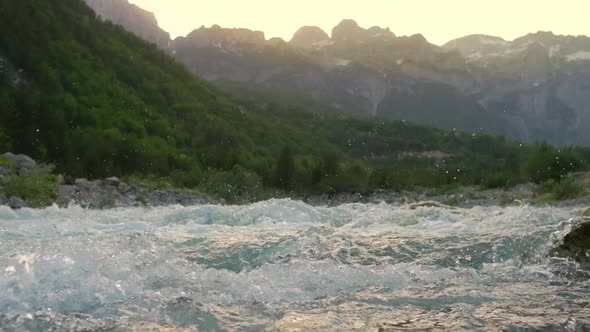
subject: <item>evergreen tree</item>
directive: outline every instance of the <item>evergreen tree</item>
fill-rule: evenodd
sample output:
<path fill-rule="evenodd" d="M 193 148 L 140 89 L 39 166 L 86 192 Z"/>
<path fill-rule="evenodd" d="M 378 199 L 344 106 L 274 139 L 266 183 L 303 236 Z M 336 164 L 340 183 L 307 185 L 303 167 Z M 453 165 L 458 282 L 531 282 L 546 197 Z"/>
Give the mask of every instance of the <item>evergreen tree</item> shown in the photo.
<path fill-rule="evenodd" d="M 276 167 L 276 171 L 275 175 L 276 183 L 279 188 L 287 190 L 291 188 L 292 182 L 293 177 L 295 172 L 295 164 L 293 152 L 292 148 L 290 146 L 286 146 L 282 149 L 277 162 Z"/>

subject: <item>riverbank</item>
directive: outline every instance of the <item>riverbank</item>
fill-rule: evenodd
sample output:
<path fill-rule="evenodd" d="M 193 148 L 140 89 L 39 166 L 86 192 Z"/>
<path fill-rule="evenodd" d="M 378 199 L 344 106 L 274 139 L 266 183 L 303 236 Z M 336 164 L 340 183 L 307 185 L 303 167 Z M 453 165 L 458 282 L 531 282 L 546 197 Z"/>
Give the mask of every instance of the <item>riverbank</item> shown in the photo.
<path fill-rule="evenodd" d="M 399 205 L 430 201 L 453 207 L 468 208 L 476 206 L 514 206 L 527 204 L 540 206 L 545 205 L 550 205 L 563 207 L 574 206 L 585 206 L 590 205 L 590 187 L 588 183 L 586 174 L 578 174 L 581 178 L 574 181 L 575 191 L 581 191 L 569 196 L 561 197 L 552 192 L 556 188 L 547 188 L 547 186 L 530 183 L 517 185 L 513 187 L 488 189 L 477 186 L 456 186 L 437 188 L 419 188 L 409 191 L 396 192 L 386 191 L 376 191 L 368 194 L 350 193 L 314 195 L 302 199 L 307 203 L 314 206 L 321 205 L 335 206 L 353 203 L 378 203 L 382 202 Z"/>
<path fill-rule="evenodd" d="M 220 203 L 224 202 L 193 191 L 185 189 L 165 187 L 161 185 L 138 180 L 124 181 L 116 177 L 111 177 L 106 179 L 90 180 L 83 178 L 52 174 L 51 168 L 46 165 L 38 164 L 28 156 L 8 153 L 0 156 L 0 204 L 16 209 L 28 207 L 40 208 L 56 204 L 63 207 L 73 204 L 90 209 L 104 209 L 122 207 L 149 206 L 162 206 L 178 204 L 187 206 L 199 204 Z"/>
<path fill-rule="evenodd" d="M 51 168 L 46 165 L 39 164 L 28 156 L 7 153 L 0 156 L 0 204 L 16 209 L 28 207 L 40 208 L 56 204 L 63 207 L 73 204 L 92 209 L 103 209 L 123 207 L 181 205 L 185 206 L 201 204 L 226 204 L 225 200 L 198 191 L 171 187 L 167 182 L 149 181 L 133 178 L 120 179 L 116 177 L 94 180 L 53 174 Z M 383 202 L 402 205 L 430 201 L 447 206 L 468 208 L 475 206 L 503 206 L 529 204 L 534 205 L 577 206 L 590 206 L 590 173 L 577 173 L 558 183 L 533 184 L 529 183 L 501 188 L 484 188 L 477 186 L 464 186 L 450 185 L 438 188 L 414 188 L 413 190 L 400 192 L 376 190 L 363 193 L 340 193 L 301 195 L 278 194 L 279 198 L 286 196 L 301 200 L 310 205 L 317 206 L 323 205 L 334 206 L 351 203 L 378 203 Z M 262 197 L 251 201 L 262 200 L 270 197 Z"/>

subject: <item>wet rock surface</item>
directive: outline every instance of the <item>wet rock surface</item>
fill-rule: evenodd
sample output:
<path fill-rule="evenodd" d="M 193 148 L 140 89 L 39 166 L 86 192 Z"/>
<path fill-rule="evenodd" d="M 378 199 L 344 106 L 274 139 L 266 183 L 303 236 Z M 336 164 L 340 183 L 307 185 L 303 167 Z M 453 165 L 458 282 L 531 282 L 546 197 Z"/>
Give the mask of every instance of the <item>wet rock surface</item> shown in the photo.
<path fill-rule="evenodd" d="M 7 200 L 7 204 L 10 208 L 15 209 L 19 209 L 23 208 L 28 207 L 28 205 L 25 201 L 20 198 L 16 197 L 12 197 Z"/>
<path fill-rule="evenodd" d="M 570 258 L 579 263 L 581 268 L 587 271 L 590 271 L 590 207 L 582 213 L 582 217 L 577 225 L 573 227 L 571 231 L 565 236 L 561 245 L 552 251 L 552 255 L 560 257 Z"/>

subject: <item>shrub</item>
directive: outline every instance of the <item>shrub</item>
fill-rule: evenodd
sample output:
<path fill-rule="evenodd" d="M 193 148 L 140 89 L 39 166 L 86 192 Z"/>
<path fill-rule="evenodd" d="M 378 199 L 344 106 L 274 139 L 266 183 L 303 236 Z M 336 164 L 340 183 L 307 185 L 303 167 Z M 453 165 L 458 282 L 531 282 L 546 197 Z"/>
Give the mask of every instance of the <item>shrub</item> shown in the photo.
<path fill-rule="evenodd" d="M 260 177 L 256 174 L 247 170 L 240 165 L 236 165 L 229 171 L 216 173 L 209 178 L 204 188 L 205 192 L 215 195 L 227 200 L 230 203 L 244 203 L 259 200 L 263 194 L 262 181 Z"/>
<path fill-rule="evenodd" d="M 201 182 L 203 178 L 203 172 L 199 165 L 194 165 L 190 170 L 186 171 L 181 171 L 179 170 L 172 172 L 171 177 L 172 181 L 175 186 L 186 188 L 194 188 L 198 186 Z"/>
<path fill-rule="evenodd" d="M 14 166 L 14 164 L 10 161 L 2 157 L 0 157 L 0 166 L 4 167 L 13 168 Z"/>
<path fill-rule="evenodd" d="M 525 165 L 525 172 L 534 183 L 541 183 L 548 180 L 554 180 L 555 182 L 559 182 L 567 177 L 568 174 L 582 169 L 582 163 L 577 154 L 572 149 L 556 150 L 546 144 L 540 144 L 534 151 Z"/>
<path fill-rule="evenodd" d="M 583 186 L 579 183 L 572 177 L 568 177 L 563 180 L 559 182 L 553 180 L 549 180 L 543 183 L 541 187 L 541 193 L 548 195 L 548 198 L 555 200 L 564 200 L 577 198 L 583 196 L 585 193 Z"/>
<path fill-rule="evenodd" d="M 481 187 L 485 189 L 487 189 L 508 188 L 514 184 L 508 175 L 500 173 L 495 173 L 497 174 L 491 174 L 482 179 L 481 183 Z"/>
<path fill-rule="evenodd" d="M 18 197 L 24 200 L 32 207 L 42 207 L 50 205 L 56 201 L 57 195 L 56 190 L 58 181 L 58 177 L 52 173 L 53 168 L 50 166 L 40 166 L 25 174 L 9 178 L 4 181 L 5 190 L 8 197 Z"/>

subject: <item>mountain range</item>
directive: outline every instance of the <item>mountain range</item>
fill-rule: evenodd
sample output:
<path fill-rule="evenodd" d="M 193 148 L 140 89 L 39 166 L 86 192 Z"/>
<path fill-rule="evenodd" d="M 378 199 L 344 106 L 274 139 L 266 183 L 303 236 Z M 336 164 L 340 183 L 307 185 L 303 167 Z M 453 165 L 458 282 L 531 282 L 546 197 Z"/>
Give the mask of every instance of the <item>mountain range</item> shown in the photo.
<path fill-rule="evenodd" d="M 0 0 L 0 150 L 29 155 L 40 162 L 54 164 L 56 172 L 76 178 L 98 178 L 130 176 L 148 181 L 153 186 L 179 186 L 222 197 L 232 202 L 314 193 L 363 192 L 455 185 L 504 186 L 530 180 L 560 179 L 568 172 L 585 169 L 590 149 L 577 148 L 556 150 L 547 145 L 530 146 L 499 137 L 432 128 L 408 122 L 340 112 L 355 102 L 354 95 L 339 107 L 293 91 L 264 90 L 260 85 L 217 81 L 221 87 L 240 92 L 242 96 L 233 95 L 198 77 L 171 56 L 178 49 L 168 49 L 168 53 L 117 25 L 99 18 L 82 0 Z M 292 67 L 284 73 L 301 74 L 297 67 L 308 68 L 308 75 L 324 74 L 335 80 L 355 79 L 370 70 L 366 67 L 348 63 L 340 73 L 325 64 L 311 61 L 307 54 L 280 40 L 266 41 L 263 34 L 241 29 L 228 31 L 219 27 L 199 29 L 188 37 L 170 42 L 171 46 L 187 40 L 201 40 L 213 54 L 228 54 L 227 63 L 237 58 L 245 44 L 270 56 L 252 64 L 264 68 L 286 64 Z M 22 173 L 15 182 L 0 177 L 0 193 L 4 186 L 15 186 L 34 196 L 37 191 L 35 174 Z M 354 22 L 346 21 L 342 30 L 352 28 L 360 34 L 381 34 L 400 43 L 422 45 L 421 37 L 397 38 L 386 30 L 363 30 L 354 28 Z M 311 27 L 312 43 L 326 42 L 322 33 Z M 337 95 L 340 85 L 325 88 Z M 0 170 L 14 167 L 4 161 Z M 296 42 L 305 44 L 308 39 L 299 37 Z M 340 35 L 344 43 L 348 37 L 347 32 Z M 153 17 L 140 10 L 142 17 Z M 285 84 L 292 80 L 285 75 Z"/>
<path fill-rule="evenodd" d="M 557 146 L 590 145 L 590 66 L 590 37 L 557 36 L 549 32 L 532 33 L 512 41 L 485 35 L 473 35 L 453 40 L 440 47 L 429 43 L 423 35 L 397 36 L 388 28 L 372 27 L 365 30 L 353 20 L 344 20 L 328 34 L 318 27 L 308 26 L 300 28 L 288 42 L 278 38 L 266 39 L 263 32 L 244 29 L 227 29 L 217 26 L 198 28 L 183 38 L 165 39 L 167 33 L 158 27 L 154 16 L 123 0 L 85 0 L 104 18 L 122 25 L 139 36 L 160 46 L 198 75 L 221 86 L 231 86 L 231 93 L 247 93 L 231 82 L 254 84 L 278 92 L 291 92 L 310 96 L 335 111 L 352 112 L 408 121 L 426 125 L 472 132 L 494 133 L 527 142 L 546 141 Z"/>

